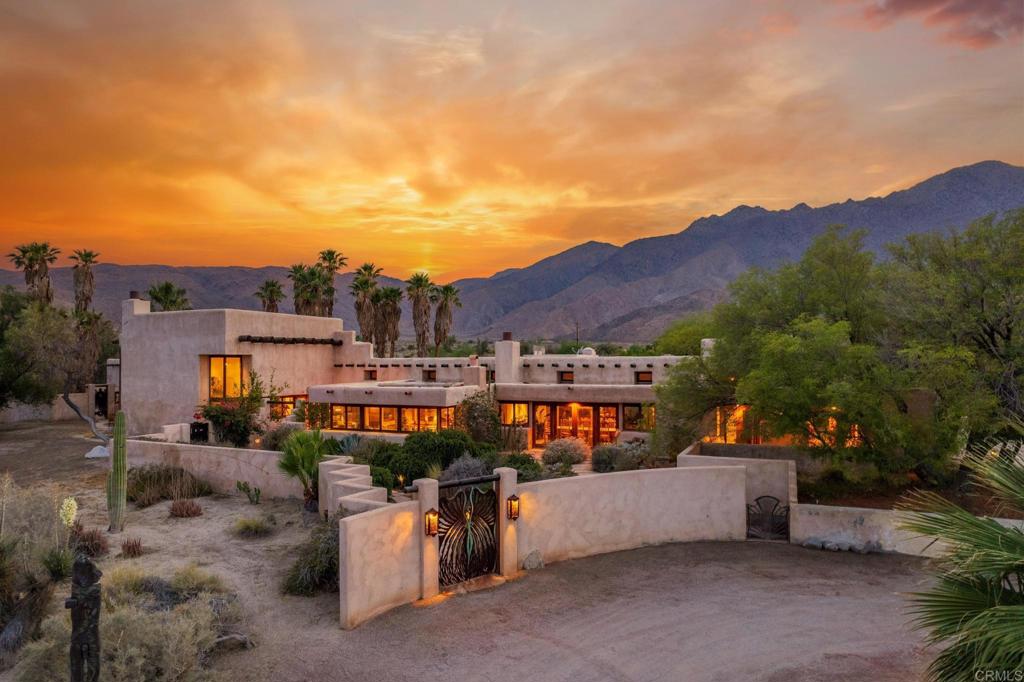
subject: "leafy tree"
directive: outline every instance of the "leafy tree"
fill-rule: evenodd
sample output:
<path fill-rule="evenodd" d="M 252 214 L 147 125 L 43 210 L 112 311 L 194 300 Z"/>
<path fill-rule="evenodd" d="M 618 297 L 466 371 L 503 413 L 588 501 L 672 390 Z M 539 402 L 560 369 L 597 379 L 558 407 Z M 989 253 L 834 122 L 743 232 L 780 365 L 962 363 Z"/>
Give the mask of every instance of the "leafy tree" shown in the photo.
<path fill-rule="evenodd" d="M 278 312 L 278 304 L 283 300 L 285 296 L 282 285 L 277 280 L 265 280 L 257 290 L 254 295 L 260 300 L 263 311 L 268 312 Z"/>
<path fill-rule="evenodd" d="M 149 289 L 148 294 L 153 303 L 159 306 L 161 311 L 174 311 L 187 310 L 191 308 L 185 289 L 176 285 L 168 280 L 151 285 Z"/>
<path fill-rule="evenodd" d="M 12 403 L 41 404 L 52 401 L 60 389 L 59 378 L 36 351 L 35 341 L 29 328 L 34 324 L 25 318 L 26 311 L 37 306 L 35 299 L 28 294 L 16 291 L 12 286 L 0 288 L 0 410 Z"/>
<path fill-rule="evenodd" d="M 75 302 L 75 312 L 80 314 L 88 311 L 94 294 L 95 284 L 92 268 L 97 262 L 99 254 L 91 250 L 79 249 L 74 251 L 70 258 L 76 263 L 73 267 L 73 279 Z"/>
<path fill-rule="evenodd" d="M 430 336 L 429 328 L 431 307 L 431 300 L 435 286 L 431 281 L 428 274 L 424 272 L 416 272 L 406 282 L 406 293 L 412 307 L 413 323 L 416 339 L 416 357 L 423 357 L 427 355 L 427 347 Z"/>
<path fill-rule="evenodd" d="M 7 256 L 16 268 L 23 270 L 26 284 L 30 295 L 42 303 L 49 304 L 53 302 L 53 290 L 48 270 L 48 266 L 54 263 L 60 253 L 60 248 L 52 247 L 46 242 L 32 242 L 32 243 L 16 246 L 14 251 Z"/>
<path fill-rule="evenodd" d="M 453 326 L 453 308 L 462 306 L 458 288 L 451 284 L 446 284 L 435 287 L 433 295 L 433 302 L 436 303 L 434 329 L 435 357 L 450 334 Z"/>
<path fill-rule="evenodd" d="M 657 354 L 696 356 L 701 354 L 701 340 L 707 338 L 715 338 L 713 314 L 709 311 L 695 313 L 675 322 L 666 329 L 657 340 L 653 346 L 653 352 Z"/>
<path fill-rule="evenodd" d="M 1024 668 L 1024 531 L 1015 527 L 1007 527 L 990 518 L 978 518 L 934 492 L 921 491 L 912 494 L 903 505 L 912 512 L 905 514 L 903 529 L 939 541 L 945 549 L 934 567 L 935 583 L 925 591 L 910 595 L 917 628 L 928 631 L 930 643 L 945 647 L 928 668 L 929 679 L 940 681 L 977 680 L 978 670 L 1011 673 Z M 962 463 L 970 470 L 973 484 L 991 495 L 1008 513 L 1024 514 L 1024 444 L 1018 439 L 975 446 Z M 1024 434 L 1024 424 L 1016 420 L 1013 427 L 1019 437 Z"/>

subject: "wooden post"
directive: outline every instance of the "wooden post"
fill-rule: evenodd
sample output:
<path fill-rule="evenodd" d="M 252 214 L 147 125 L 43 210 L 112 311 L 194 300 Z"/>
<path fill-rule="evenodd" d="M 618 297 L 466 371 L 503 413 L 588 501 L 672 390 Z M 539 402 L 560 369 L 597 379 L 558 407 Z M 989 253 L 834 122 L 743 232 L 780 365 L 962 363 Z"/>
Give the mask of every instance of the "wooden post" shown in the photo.
<path fill-rule="evenodd" d="M 98 583 L 103 574 L 84 554 L 78 554 L 74 564 L 71 597 L 65 601 L 65 608 L 71 610 L 72 629 L 69 655 L 70 659 L 70 682 L 98 682 L 100 670 L 100 644 L 99 621 L 101 602 L 101 587 Z"/>

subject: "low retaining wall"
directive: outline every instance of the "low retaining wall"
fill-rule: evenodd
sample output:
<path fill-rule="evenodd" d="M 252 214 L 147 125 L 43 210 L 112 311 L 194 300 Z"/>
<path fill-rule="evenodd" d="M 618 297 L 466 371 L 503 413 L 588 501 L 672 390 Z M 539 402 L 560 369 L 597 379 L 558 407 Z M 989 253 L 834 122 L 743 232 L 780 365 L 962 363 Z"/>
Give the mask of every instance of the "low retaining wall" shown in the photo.
<path fill-rule="evenodd" d="M 941 545 L 930 540 L 898 529 L 899 512 L 891 510 L 804 504 L 797 504 L 790 509 L 790 542 L 811 547 L 862 552 L 889 552 L 934 557 L 941 551 Z"/>
<path fill-rule="evenodd" d="M 216 492 L 234 494 L 236 481 L 248 482 L 252 487 L 259 487 L 265 497 L 290 498 L 302 498 L 302 488 L 296 479 L 290 478 L 279 470 L 277 464 L 281 453 L 275 451 L 244 449 L 162 441 L 127 439 L 127 454 L 129 466 L 135 467 L 147 464 L 163 464 L 182 468 L 210 484 Z"/>
<path fill-rule="evenodd" d="M 543 562 L 548 563 L 661 543 L 703 540 L 744 540 L 746 535 L 745 469 L 741 467 L 708 466 L 633 471 L 547 480 L 518 485 L 522 514 L 516 525 L 519 565 L 535 552 Z"/>
<path fill-rule="evenodd" d="M 334 515 L 339 510 L 352 514 L 373 510 L 388 506 L 388 491 L 381 487 L 373 486 L 369 465 L 361 464 L 352 464 L 350 457 L 333 457 L 320 463 L 318 475 L 320 510 L 329 517 Z"/>
<path fill-rule="evenodd" d="M 57 421 L 74 420 L 79 418 L 64 401 L 62 397 L 58 397 L 52 403 L 41 405 L 31 405 L 20 403 L 16 403 L 0 410 L 0 424 L 15 423 L 26 421 Z M 90 414 L 89 400 L 88 393 L 71 393 L 69 396 L 73 403 L 85 414 Z"/>
<path fill-rule="evenodd" d="M 788 460 L 777 460 L 731 457 L 679 454 L 677 458 L 677 467 L 740 466 L 746 468 L 746 502 L 753 503 L 756 498 L 765 495 L 773 496 L 783 504 L 792 506 L 797 503 L 797 479 L 795 462 Z"/>

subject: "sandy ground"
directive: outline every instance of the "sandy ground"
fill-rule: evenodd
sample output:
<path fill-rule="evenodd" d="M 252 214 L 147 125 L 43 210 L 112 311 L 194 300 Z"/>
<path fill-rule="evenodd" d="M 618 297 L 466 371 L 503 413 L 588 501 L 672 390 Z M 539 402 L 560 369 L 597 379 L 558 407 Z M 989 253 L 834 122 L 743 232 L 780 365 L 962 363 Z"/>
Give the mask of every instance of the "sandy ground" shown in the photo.
<path fill-rule="evenodd" d="M 404 606 L 348 632 L 338 629 L 336 593 L 312 598 L 282 597 L 277 588 L 308 529 L 298 501 L 268 501 L 253 507 L 243 497 L 202 497 L 203 516 L 192 519 L 170 519 L 166 502 L 143 510 L 130 509 L 125 534 L 111 537 L 112 554 L 99 563 L 104 572 L 129 563 L 166 577 L 175 567 L 193 562 L 219 575 L 238 593 L 256 649 L 218 655 L 213 666 L 230 682 L 461 680 L 629 680 L 802 682 L 816 680 L 919 680 L 929 657 L 918 634 L 909 629 L 902 594 L 926 584 L 922 561 L 910 557 L 821 552 L 777 543 L 696 543 L 643 548 L 552 565 L 495 588 L 450 597 L 432 604 Z M 75 441 L 79 428 L 50 426 L 0 431 L 0 463 L 12 468 L 22 485 L 46 467 L 34 458 L 55 458 L 56 481 L 77 494 L 85 527 L 106 526 L 102 486 L 104 464 L 74 462 L 75 446 L 83 453 L 92 445 Z M 234 538 L 229 529 L 237 517 L 271 513 L 278 523 L 274 535 L 257 541 Z M 135 561 L 117 558 L 121 537 L 140 537 L 149 552 Z M 24 443 L 12 445 L 19 433 L 29 434 Z"/>
<path fill-rule="evenodd" d="M 18 485 L 26 486 L 41 483 L 52 483 L 60 485 L 72 485 L 77 480 L 85 478 L 105 477 L 108 466 L 107 460 L 85 460 L 84 455 L 95 446 L 103 444 L 94 437 L 85 423 L 77 420 L 57 422 L 25 422 L 13 424 L 0 424 L 0 472 L 9 472 Z"/>

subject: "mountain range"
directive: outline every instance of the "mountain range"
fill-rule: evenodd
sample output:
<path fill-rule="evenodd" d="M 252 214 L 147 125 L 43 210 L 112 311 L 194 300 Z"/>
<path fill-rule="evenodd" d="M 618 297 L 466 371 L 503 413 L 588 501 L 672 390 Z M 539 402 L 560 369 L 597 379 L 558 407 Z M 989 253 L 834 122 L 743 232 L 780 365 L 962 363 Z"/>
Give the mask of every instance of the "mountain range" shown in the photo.
<path fill-rule="evenodd" d="M 636 240 L 619 246 L 591 240 L 525 267 L 505 270 L 490 277 L 458 280 L 463 305 L 455 314 L 455 335 L 460 338 L 497 338 L 503 330 L 511 330 L 517 338 L 574 338 L 628 342 L 652 340 L 672 321 L 691 312 L 704 309 L 725 298 L 728 282 L 750 267 L 770 267 L 799 258 L 816 235 L 836 223 L 867 230 L 866 247 L 884 257 L 885 245 L 919 232 L 959 228 L 984 215 L 1024 207 L 1024 168 L 996 161 L 987 161 L 951 170 L 889 195 L 813 208 L 803 203 L 782 211 L 741 205 L 725 214 L 700 218 L 678 233 Z M 284 267 L 205 267 L 101 264 L 95 267 L 96 291 L 93 307 L 118 322 L 121 301 L 131 289 L 145 292 L 151 283 L 167 279 L 186 289 L 193 307 L 258 308 L 253 292 L 265 278 L 279 279 L 289 291 Z M 348 289 L 352 273 L 338 276 L 335 314 L 354 327 L 354 313 Z M 58 301 L 71 302 L 71 268 L 53 268 L 52 275 Z M 23 285 L 22 273 L 0 269 L 0 284 Z M 412 335 L 411 314 L 407 306 L 402 317 L 402 335 Z M 382 283 L 398 286 L 401 282 L 383 276 Z M 284 301 L 281 310 L 291 312 L 291 301 Z"/>

